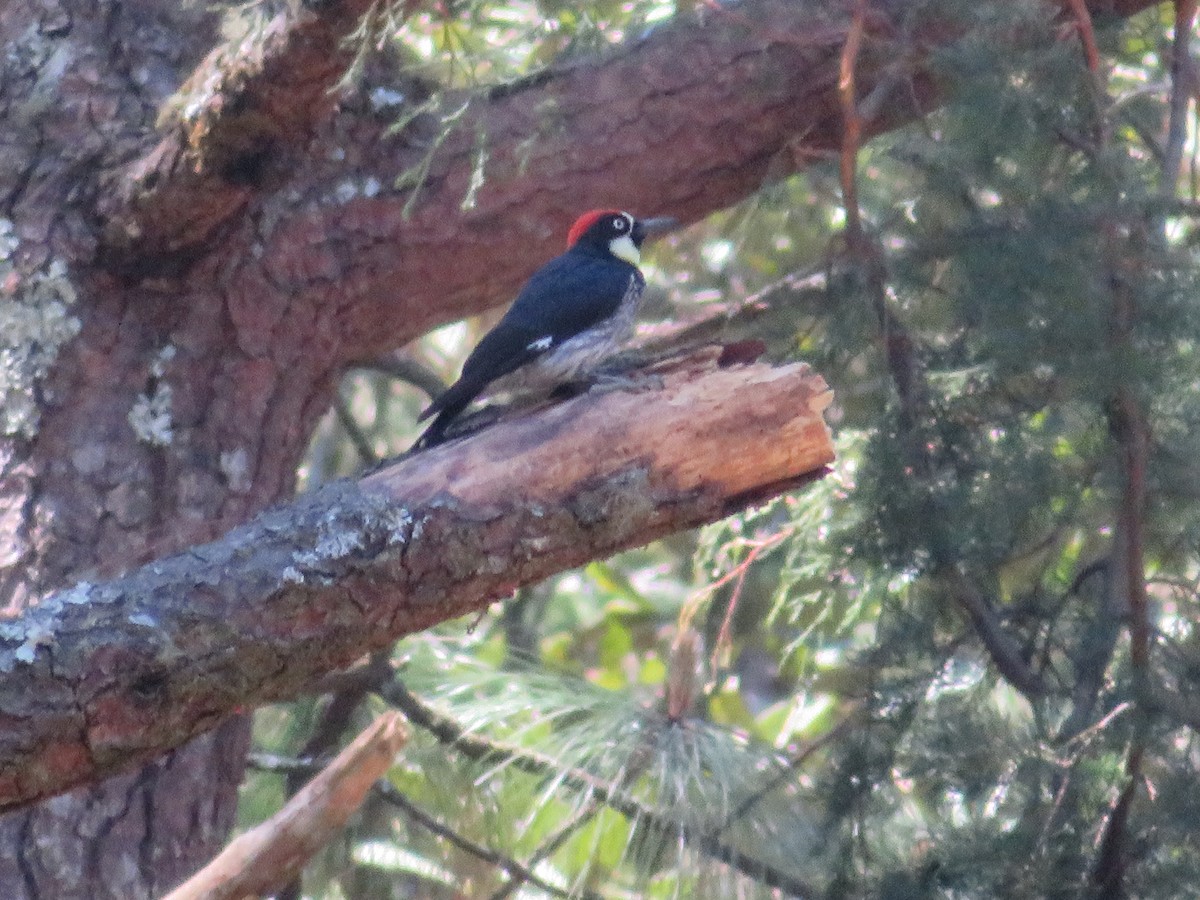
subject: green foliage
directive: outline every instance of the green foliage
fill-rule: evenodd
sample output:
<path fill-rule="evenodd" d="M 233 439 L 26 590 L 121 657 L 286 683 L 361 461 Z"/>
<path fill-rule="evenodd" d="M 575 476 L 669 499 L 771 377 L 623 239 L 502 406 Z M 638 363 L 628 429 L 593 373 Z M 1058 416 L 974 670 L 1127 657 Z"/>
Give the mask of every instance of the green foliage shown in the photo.
<path fill-rule="evenodd" d="M 474 789 L 489 794 L 509 828 L 487 833 L 494 847 L 497 840 L 517 857 L 533 852 L 566 822 L 577 823 L 546 864 L 559 870 L 556 878 L 574 885 L 627 883 L 630 890 L 643 891 L 652 877 L 660 889 L 679 871 L 704 869 L 724 887 L 737 881 L 690 845 L 705 838 L 729 852 L 748 856 L 758 864 L 794 867 L 794 857 L 812 852 L 812 815 L 797 780 L 784 760 L 765 747 L 697 719 L 671 720 L 652 684 L 611 691 L 587 680 L 546 671 L 536 665 L 515 663 L 501 669 L 480 664 L 469 650 L 428 638 L 410 642 L 402 676 L 406 684 L 474 736 L 486 738 L 494 752 L 474 763 Z M 690 896 L 725 896 L 711 884 Z M 527 771 L 530 759 L 540 764 L 537 772 Z"/>
<path fill-rule="evenodd" d="M 647 269 L 661 318 L 682 318 L 762 292 L 773 308 L 755 323 L 772 356 L 808 360 L 836 389 L 837 466 L 826 480 L 737 517 L 530 587 L 458 644 L 425 635 L 400 646 L 401 678 L 419 697 L 495 752 L 479 759 L 420 730 L 390 777 L 407 796 L 458 832 L 521 862 L 562 890 L 612 897 L 772 896 L 770 873 L 809 884 L 812 897 L 1092 897 L 1135 745 L 1142 759 L 1120 859 L 1129 896 L 1191 896 L 1197 879 L 1197 673 L 1196 585 L 1200 583 L 1200 312 L 1194 199 L 1178 203 L 1163 172 L 1165 12 L 1099 28 L 1105 84 L 1086 71 L 1077 36 L 1051 26 L 1042 1 L 979 4 L 941 0 L 913 5 L 913 33 L 944 15 L 965 23 L 958 41 L 929 55 L 947 93 L 945 105 L 918 124 L 875 140 L 858 158 L 863 219 L 882 256 L 882 294 L 864 261 L 844 249 L 835 162 L 818 164 L 658 247 Z M 664 3 L 476 3 L 409 22 L 399 38 L 417 64 L 452 88 L 499 84 L 627 36 L 666 11 Z M 417 896 L 450 896 L 446 873 L 467 896 L 487 896 L 506 882 L 501 872 L 392 812 L 367 816 L 327 875 L 345 886 L 372 866 Z M 1148 419 L 1147 498 L 1139 519 L 1152 640 L 1148 667 L 1130 655 L 1123 508 L 1129 466 L 1114 397 L 1131 395 Z M 345 384 L 346 404 L 376 454 L 405 447 L 420 397 L 388 377 L 358 373 Z M 259 743 L 278 753 L 295 753 L 313 710 L 297 706 L 262 718 Z M 961 584 L 976 590 L 990 621 L 1045 690 L 1014 688 Z M 448 377 L 482 325 L 447 328 L 417 349 L 426 364 Z M 310 480 L 352 470 L 358 462 L 332 419 L 308 465 Z M 920 381 L 912 399 L 901 396 L 888 346 L 901 325 Z M 276 775 L 247 783 L 246 822 L 279 801 Z M 734 865 L 705 840 L 741 854 Z M 813 276 L 781 289 L 792 272 Z M 513 760 L 537 758 L 534 773 Z"/>

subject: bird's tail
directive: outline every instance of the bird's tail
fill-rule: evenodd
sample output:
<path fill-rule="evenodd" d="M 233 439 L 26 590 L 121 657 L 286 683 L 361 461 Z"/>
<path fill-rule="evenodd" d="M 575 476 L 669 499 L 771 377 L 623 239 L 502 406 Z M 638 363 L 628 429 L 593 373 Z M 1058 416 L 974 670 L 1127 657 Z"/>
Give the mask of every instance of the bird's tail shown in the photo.
<path fill-rule="evenodd" d="M 446 429 L 485 387 L 485 383 L 467 378 L 462 378 L 436 398 L 418 417 L 416 421 L 421 422 L 436 414 L 433 421 L 413 445 L 412 449 L 417 450 L 427 449 L 444 442 Z"/>

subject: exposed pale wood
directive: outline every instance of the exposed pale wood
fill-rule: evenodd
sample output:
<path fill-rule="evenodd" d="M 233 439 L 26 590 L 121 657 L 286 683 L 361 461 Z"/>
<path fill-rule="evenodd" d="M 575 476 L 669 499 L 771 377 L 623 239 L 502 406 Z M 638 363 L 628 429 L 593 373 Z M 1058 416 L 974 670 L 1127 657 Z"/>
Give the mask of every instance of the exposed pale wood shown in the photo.
<path fill-rule="evenodd" d="M 163 900 L 236 900 L 267 895 L 292 881 L 312 857 L 331 840 L 363 802 L 373 783 L 387 771 L 395 756 L 406 742 L 409 735 L 399 712 L 384 712 L 274 816 L 232 841 L 214 860 L 169 894 Z"/>
<path fill-rule="evenodd" d="M 729 499 L 818 468 L 834 460 L 830 436 L 821 414 L 833 399 L 823 379 L 801 367 L 756 365 L 721 368 L 716 364 L 721 348 L 708 348 L 643 376 L 647 389 L 662 378 L 662 390 L 622 391 L 562 404 L 534 417 L 508 422 L 465 441 L 422 453 L 422 465 L 415 472 L 392 467 L 364 480 L 364 485 L 383 487 L 410 502 L 426 502 L 448 487 L 457 500 L 486 508 L 504 501 L 517 483 L 521 495 L 533 503 L 558 504 L 582 482 L 604 480 L 636 463 L 663 473 L 674 493 L 714 489 Z M 567 427 L 580 439 L 567 444 L 546 438 Z M 671 397 L 668 402 L 658 402 L 663 392 Z"/>

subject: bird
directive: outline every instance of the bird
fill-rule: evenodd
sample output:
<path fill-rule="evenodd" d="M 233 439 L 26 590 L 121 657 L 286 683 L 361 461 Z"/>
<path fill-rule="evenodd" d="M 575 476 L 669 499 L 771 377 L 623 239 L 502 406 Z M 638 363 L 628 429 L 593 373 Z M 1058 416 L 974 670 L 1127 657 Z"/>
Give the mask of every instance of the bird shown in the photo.
<path fill-rule="evenodd" d="M 594 209 L 578 217 L 568 231 L 566 251 L 543 265 L 531 276 L 505 314 L 468 355 L 458 380 L 429 404 L 416 421 L 436 417 L 413 446 L 422 450 L 443 442 L 447 427 L 486 389 L 546 390 L 587 378 L 592 369 L 630 336 L 646 282 L 639 268 L 641 246 L 647 237 L 669 230 L 678 223 L 672 218 L 637 219 L 630 213 L 614 209 Z"/>

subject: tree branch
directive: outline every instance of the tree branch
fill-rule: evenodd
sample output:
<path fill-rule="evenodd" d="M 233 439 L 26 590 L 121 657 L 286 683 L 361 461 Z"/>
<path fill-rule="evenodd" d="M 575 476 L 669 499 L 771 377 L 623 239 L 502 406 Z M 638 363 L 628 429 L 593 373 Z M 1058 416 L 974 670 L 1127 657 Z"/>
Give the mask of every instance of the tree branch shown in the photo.
<path fill-rule="evenodd" d="M 389 769 L 395 756 L 408 739 L 408 733 L 398 712 L 384 712 L 274 816 L 232 841 L 214 860 L 166 896 L 165 900 L 228 900 L 268 895 L 298 875 L 308 860 L 327 844 L 365 800 L 374 783 Z"/>
<path fill-rule="evenodd" d="M 329 120 L 306 158 L 282 180 L 263 177 L 262 165 L 281 150 L 298 144 L 333 105 L 323 93 L 347 58 L 332 39 L 350 29 L 365 0 L 340 0 L 303 27 L 316 29 L 326 56 L 290 48 L 291 22 L 279 25 L 280 37 L 258 49 L 259 69 L 228 75 L 233 94 L 183 108 L 200 110 L 166 134 L 156 150 L 118 176 L 119 189 L 101 205 L 106 226 L 101 253 L 111 267 L 133 272 L 172 271 L 203 254 L 223 226 L 249 229 L 224 252 L 241 256 L 227 290 L 258 297 L 268 284 L 301 305 L 329 301 L 330 284 L 339 283 L 339 305 L 356 311 L 341 318 L 347 359 L 360 359 L 393 347 L 436 325 L 492 307 L 517 288 L 536 262 L 555 251 L 573 215 L 591 205 L 633 206 L 644 215 L 666 210 L 689 222 L 743 199 L 768 179 L 785 176 L 841 147 L 843 127 L 838 110 L 838 55 L 849 26 L 842 6 L 807 0 L 747 0 L 735 9 L 706 9 L 702 18 L 684 15 L 605 56 L 558 66 L 513 87 L 447 98 L 447 109 L 471 101 L 443 143 L 429 116 L 418 116 L 397 134 L 390 127 L 419 100 L 410 81 L 395 75 L 407 107 L 347 108 Z M 937 19 L 914 31 L 898 26 L 914 5 L 874 0 L 867 15 L 873 26 L 854 66 L 857 94 L 866 98 L 856 118 L 864 139 L 912 120 L 937 103 L 937 90 L 920 60 L 962 30 Z M 1150 0 L 1092 0 L 1089 6 L 1127 16 L 1150 5 Z M 415 205 L 410 188 L 394 189 L 397 177 L 425 167 Z M 297 80 L 296 90 L 272 90 L 272 78 Z M 255 263 L 243 257 L 253 245 Z M 469 190 L 478 173 L 483 186 Z"/>
<path fill-rule="evenodd" d="M 161 139 L 149 153 L 113 175 L 100 210 L 107 216 L 103 238 L 109 266 L 126 267 L 154 259 L 158 268 L 181 252 L 201 246 L 267 184 L 279 181 L 284 161 L 302 149 L 335 105 L 329 89 L 344 73 L 355 51 L 344 42 L 373 3 L 369 0 L 325 0 L 319 3 L 295 3 L 272 18 L 246 25 L 246 32 L 211 50 L 160 114 Z"/>
<path fill-rule="evenodd" d="M 94 779 L 178 745 L 244 706 L 295 696 L 316 679 L 405 634 L 484 607 L 523 584 L 681 529 L 707 522 L 820 476 L 834 454 L 821 414 L 831 397 L 824 382 L 802 365 L 720 367 L 715 348 L 659 368 L 660 386 L 635 392 L 592 393 L 398 462 L 355 482 L 336 482 L 291 504 L 268 512 L 222 538 L 100 585 L 81 584 L 50 597 L 20 617 L 0 624 L 0 808 L 20 805 Z"/>
<path fill-rule="evenodd" d="M 631 796 L 622 785 L 597 777 L 583 769 L 564 769 L 557 760 L 534 751 L 508 746 L 465 731 L 459 724 L 428 706 L 398 679 L 381 688 L 381 696 L 405 714 L 413 726 L 427 731 L 439 741 L 473 760 L 502 760 L 522 771 L 535 776 L 553 775 L 561 784 L 613 809 L 646 831 L 670 835 L 766 886 L 781 890 L 794 897 L 817 896 L 817 891 L 791 874 L 748 854 L 722 837 L 721 830 L 711 832 L 677 821 L 671 816 L 662 814 Z"/>
<path fill-rule="evenodd" d="M 343 337 L 353 358 L 373 355 L 432 326 L 492 307 L 514 291 L 536 263 L 559 251 L 568 226 L 582 208 L 616 205 L 648 215 L 663 211 L 690 222 L 745 198 L 769 179 L 788 175 L 841 142 L 836 98 L 838 53 L 847 24 L 840 8 L 811 0 L 748 0 L 733 13 L 708 10 L 702 20 L 685 15 L 606 56 L 559 67 L 511 89 L 446 99 L 445 108 L 471 103 L 432 156 L 418 187 L 392 188 L 398 176 L 421 167 L 442 126 L 421 116 L 396 135 L 388 130 L 400 113 L 346 112 L 335 117 L 289 188 L 304 198 L 301 204 L 269 199 L 263 257 L 301 293 L 328 291 L 325 283 L 308 283 L 314 241 L 330 246 L 328 267 L 356 274 L 341 286 L 340 302 L 356 309 Z M 879 40 L 864 47 L 858 79 L 864 92 L 888 84 L 887 100 L 861 119 L 865 137 L 922 114 L 911 100 L 931 93 L 918 72 L 912 87 L 894 71 L 901 48 Z M 481 145 L 487 149 L 482 186 L 471 192 Z M 876 18 L 889 22 L 888 10 L 876 10 Z"/>
<path fill-rule="evenodd" d="M 412 801 L 389 781 L 380 781 L 376 786 L 376 791 L 382 799 L 401 810 L 411 821 L 451 843 L 460 850 L 502 870 L 511 878 L 510 884 L 530 884 L 550 896 L 564 898 L 582 897 L 586 900 L 602 900 L 600 895 L 586 889 L 580 892 L 563 890 L 538 877 L 531 868 L 512 858 L 469 839 L 453 829 L 443 824 Z"/>

